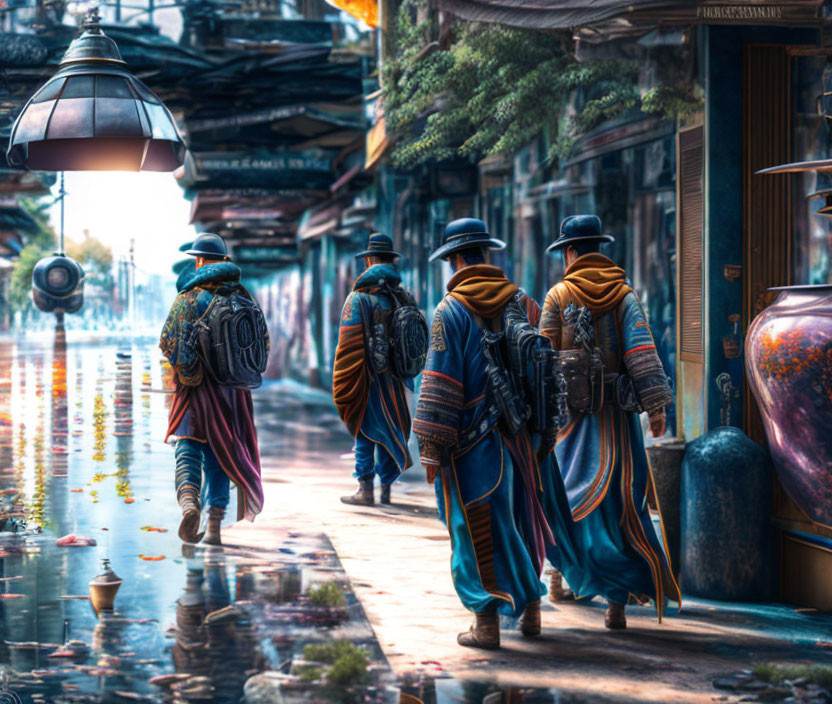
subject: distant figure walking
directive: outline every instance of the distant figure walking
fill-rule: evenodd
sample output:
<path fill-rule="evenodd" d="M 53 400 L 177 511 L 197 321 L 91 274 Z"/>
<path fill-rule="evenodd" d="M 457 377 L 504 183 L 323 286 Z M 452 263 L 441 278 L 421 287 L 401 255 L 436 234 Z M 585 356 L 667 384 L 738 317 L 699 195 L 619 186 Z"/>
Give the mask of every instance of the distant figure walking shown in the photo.
<path fill-rule="evenodd" d="M 230 262 L 224 241 L 217 235 L 205 233 L 199 236 L 187 253 L 195 258 L 195 268 L 179 276 L 179 292 L 162 331 L 160 347 L 174 369 L 175 396 L 171 407 L 166 441 L 175 442 L 177 500 L 182 511 L 179 535 L 184 542 L 197 543 L 203 497 L 208 509 L 208 525 L 202 542 L 212 545 L 221 545 L 220 527 L 229 501 L 230 482 L 234 482 L 240 492 L 244 517 L 251 521 L 262 510 L 263 500 L 259 454 L 250 389 L 258 386 L 268 355 L 268 334 L 262 314 L 253 297 L 240 283 L 241 270 Z M 216 350 L 224 350 L 241 358 L 234 360 L 218 358 Z"/>
<path fill-rule="evenodd" d="M 366 268 L 356 281 L 343 307 L 333 371 L 333 399 L 342 420 L 355 440 L 355 473 L 359 485 L 355 494 L 341 498 L 345 504 L 374 505 L 374 476 L 378 474 L 381 486 L 381 504 L 390 504 L 392 484 L 412 463 L 407 444 L 410 432 L 411 420 L 405 393 L 406 388 L 412 389 L 412 379 L 422 370 L 427 349 L 427 325 L 412 296 L 401 284 L 401 278 L 394 264 L 400 254 L 393 249 L 392 238 L 380 233 L 369 235 L 367 249 L 355 255 L 357 259 L 363 259 Z"/>

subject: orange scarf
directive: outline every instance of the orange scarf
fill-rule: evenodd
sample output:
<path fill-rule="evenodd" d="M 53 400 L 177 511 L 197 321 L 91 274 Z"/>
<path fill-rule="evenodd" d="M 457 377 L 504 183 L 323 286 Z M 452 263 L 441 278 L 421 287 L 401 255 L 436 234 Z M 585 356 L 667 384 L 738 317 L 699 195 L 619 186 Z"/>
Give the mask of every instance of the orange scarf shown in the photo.
<path fill-rule="evenodd" d="M 590 253 L 577 258 L 566 270 L 563 282 L 573 300 L 580 306 L 585 306 L 596 316 L 601 315 L 615 308 L 632 289 L 627 284 L 624 270 L 616 265 L 608 258 L 598 253 Z"/>
<path fill-rule="evenodd" d="M 483 264 L 466 267 L 460 270 L 452 277 L 447 286 L 449 294 L 474 313 L 485 319 L 491 319 L 500 314 L 513 295 L 518 291 L 518 287 L 510 281 L 499 267 Z"/>

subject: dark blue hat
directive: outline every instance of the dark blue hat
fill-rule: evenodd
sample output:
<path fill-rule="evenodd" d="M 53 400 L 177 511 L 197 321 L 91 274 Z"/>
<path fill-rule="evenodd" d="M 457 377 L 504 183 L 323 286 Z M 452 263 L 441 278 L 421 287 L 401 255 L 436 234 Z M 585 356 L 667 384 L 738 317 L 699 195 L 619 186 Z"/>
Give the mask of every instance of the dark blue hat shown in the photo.
<path fill-rule="evenodd" d="M 603 242 L 614 242 L 614 236 L 602 233 L 601 219 L 597 215 L 581 214 L 567 217 L 562 221 L 559 236 L 545 251 L 549 252 L 564 247 L 576 242 L 595 240 Z"/>
<path fill-rule="evenodd" d="M 430 255 L 429 262 L 446 257 L 454 252 L 475 247 L 480 247 L 495 250 L 502 250 L 507 246 L 503 241 L 490 237 L 486 229 L 485 223 L 481 220 L 473 218 L 462 218 L 453 221 L 446 226 L 443 237 L 443 244 Z"/>
<path fill-rule="evenodd" d="M 391 257 L 402 257 L 401 253 L 394 250 L 392 238 L 385 234 L 381 233 L 371 233 L 368 238 L 367 249 L 356 254 L 355 258 L 359 259 L 366 256 L 385 255 Z"/>
<path fill-rule="evenodd" d="M 206 259 L 223 260 L 229 255 L 223 239 L 219 235 L 208 233 L 201 233 L 193 243 L 190 249 L 186 251 L 186 254 L 196 257 L 202 257 Z"/>

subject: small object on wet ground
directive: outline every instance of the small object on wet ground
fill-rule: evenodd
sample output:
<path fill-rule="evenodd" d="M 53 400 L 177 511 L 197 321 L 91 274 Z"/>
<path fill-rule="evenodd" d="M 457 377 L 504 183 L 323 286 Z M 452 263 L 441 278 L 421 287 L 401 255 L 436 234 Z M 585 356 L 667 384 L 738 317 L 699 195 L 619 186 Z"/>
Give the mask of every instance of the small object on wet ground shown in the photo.
<path fill-rule="evenodd" d="M 149 680 L 150 684 L 162 687 L 165 687 L 188 679 L 192 676 L 187 673 L 171 673 L 154 677 Z"/>
<path fill-rule="evenodd" d="M 61 600 L 88 600 L 91 598 L 87 595 L 62 595 L 58 597 Z"/>
<path fill-rule="evenodd" d="M 21 598 L 25 596 L 24 594 L 16 594 L 11 593 L 7 594 L 0 594 L 0 599 L 12 599 Z"/>
<path fill-rule="evenodd" d="M 88 645 L 84 642 L 79 640 L 71 640 L 48 655 L 47 658 L 54 659 L 86 659 L 89 655 L 90 650 Z"/>
<path fill-rule="evenodd" d="M 75 489 L 70 489 L 71 493 L 83 493 L 85 489 L 81 488 L 77 488 Z"/>
<path fill-rule="evenodd" d="M 89 584 L 90 595 L 92 604 L 97 614 L 99 614 L 103 611 L 109 611 L 113 609 L 115 597 L 123 581 L 115 573 L 110 566 L 109 559 L 105 558 L 101 560 L 101 566 L 102 572 L 91 580 Z"/>
<path fill-rule="evenodd" d="M 166 557 L 165 555 L 153 556 L 148 556 L 143 554 L 139 554 L 138 557 L 145 561 L 160 561 L 165 559 Z"/>
<path fill-rule="evenodd" d="M 168 528 L 162 528 L 151 526 L 143 526 L 139 529 L 148 532 L 153 532 L 164 533 L 168 532 Z"/>
<path fill-rule="evenodd" d="M 233 620 L 240 618 L 242 610 L 238 608 L 235 604 L 231 604 L 223 608 L 212 612 L 205 617 L 204 622 L 207 625 Z"/>
<path fill-rule="evenodd" d="M 62 547 L 73 547 L 96 546 L 97 544 L 96 539 L 73 534 L 69 534 L 60 538 L 56 542 L 57 546 Z"/>

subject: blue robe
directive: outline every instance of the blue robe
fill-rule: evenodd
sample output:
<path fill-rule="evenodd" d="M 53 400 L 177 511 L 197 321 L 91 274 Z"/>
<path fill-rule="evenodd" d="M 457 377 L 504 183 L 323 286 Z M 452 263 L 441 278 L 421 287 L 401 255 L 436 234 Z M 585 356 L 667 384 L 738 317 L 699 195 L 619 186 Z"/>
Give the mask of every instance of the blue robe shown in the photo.
<path fill-rule="evenodd" d="M 495 266 L 462 268 L 449 283 L 450 292 L 437 307 L 431 327 L 431 341 L 413 428 L 419 439 L 423 464 L 442 468 L 435 483 L 439 516 L 449 529 L 452 550 L 451 569 L 455 589 L 464 606 L 474 612 L 496 611 L 518 617 L 528 603 L 538 601 L 545 591 L 540 579 L 545 552 L 557 543 L 559 559 L 573 562 L 576 558 L 570 535 L 571 517 L 560 477 L 547 466 L 542 473 L 537 463 L 532 438 L 524 429 L 514 438 L 505 436 L 496 425 L 498 420 L 486 397 L 486 364 L 481 341 L 482 332 L 471 310 L 453 295 L 456 284 L 477 270 L 484 272 L 483 279 L 502 277 L 502 281 L 517 290 Z M 526 310 L 536 316 L 538 305 L 526 297 Z"/>
<path fill-rule="evenodd" d="M 353 437 L 362 436 L 385 449 L 401 473 L 413 463 L 407 445 L 410 432 L 410 415 L 405 394 L 406 385 L 388 370 L 379 372 L 375 371 L 367 358 L 365 335 L 365 323 L 376 324 L 393 308 L 389 298 L 379 294 L 379 283 L 383 280 L 391 287 L 397 287 L 402 280 L 393 266 L 384 264 L 371 266 L 357 278 L 353 290 L 346 299 L 341 316 L 338 344 L 333 367 L 333 398 L 340 415 Z"/>
<path fill-rule="evenodd" d="M 554 455 L 564 480 L 577 532 L 577 539 L 585 553 L 584 569 L 563 574 L 577 596 L 601 595 L 611 601 L 626 603 L 631 595 L 638 601 L 655 599 L 660 619 L 666 598 L 680 601 L 679 589 L 672 574 L 666 551 L 658 540 L 647 506 L 646 495 L 651 478 L 638 414 L 621 409 L 606 397 L 601 411 L 594 415 L 573 415 L 568 425 L 559 434 Z M 610 310 L 594 315 L 597 343 L 602 352 L 606 373 L 626 372 L 630 375 L 642 406 L 649 413 L 656 412 L 673 401 L 645 316 L 635 294 L 626 286 L 619 301 Z M 558 350 L 574 347 L 563 324 L 562 311 L 570 304 L 580 305 L 560 283 L 550 291 L 544 304 L 541 328 Z"/>

